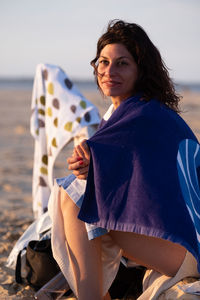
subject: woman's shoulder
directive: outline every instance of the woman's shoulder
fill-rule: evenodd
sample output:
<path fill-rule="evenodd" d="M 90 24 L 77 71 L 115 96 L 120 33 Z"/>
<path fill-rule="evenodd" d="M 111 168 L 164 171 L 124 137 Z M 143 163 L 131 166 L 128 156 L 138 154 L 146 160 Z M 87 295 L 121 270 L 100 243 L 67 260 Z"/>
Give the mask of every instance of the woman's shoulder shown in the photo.
<path fill-rule="evenodd" d="M 181 116 L 176 112 L 172 109 L 158 101 L 153 99 L 154 100 L 150 100 L 148 104 L 143 106 L 141 114 L 141 116 L 146 122 L 146 124 L 153 124 L 157 131 L 164 133 L 164 131 L 172 135 L 178 135 L 187 137 L 196 140 L 196 138 L 193 132 L 189 126 Z"/>

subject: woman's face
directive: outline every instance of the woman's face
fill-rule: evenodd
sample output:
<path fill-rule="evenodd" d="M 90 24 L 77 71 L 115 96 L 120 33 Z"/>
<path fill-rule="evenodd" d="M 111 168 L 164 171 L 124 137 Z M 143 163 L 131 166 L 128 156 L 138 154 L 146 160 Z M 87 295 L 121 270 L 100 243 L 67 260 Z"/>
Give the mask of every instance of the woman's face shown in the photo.
<path fill-rule="evenodd" d="M 124 45 L 115 43 L 117 44 L 109 44 L 105 46 L 102 50 L 100 54 L 97 70 L 98 73 L 97 76 L 99 86 L 103 92 L 105 96 L 110 96 L 113 102 L 116 107 L 123 101 L 133 95 L 134 86 L 138 76 L 138 69 L 137 65 L 129 51 L 128 51 Z"/>

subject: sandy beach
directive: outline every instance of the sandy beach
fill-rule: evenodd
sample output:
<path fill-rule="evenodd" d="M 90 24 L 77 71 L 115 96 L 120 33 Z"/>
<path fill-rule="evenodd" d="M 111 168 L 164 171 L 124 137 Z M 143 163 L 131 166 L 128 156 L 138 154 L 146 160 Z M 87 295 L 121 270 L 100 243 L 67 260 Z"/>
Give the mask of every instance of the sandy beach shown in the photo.
<path fill-rule="evenodd" d="M 33 221 L 31 192 L 32 188 L 32 172 L 33 160 L 34 142 L 29 129 L 31 98 L 31 91 L 27 90 L 0 90 L 0 104 L 1 108 L 0 129 L 1 127 L 0 136 L 0 208 L 0 216 L 0 299 L 32 299 L 34 293 L 29 286 L 22 286 L 15 283 L 14 272 L 5 266 L 7 258 L 15 243 L 29 225 Z M 182 116 L 193 130 L 200 141 L 200 94 L 186 90 L 182 92 L 183 96 L 181 103 Z M 66 176 L 68 174 L 66 160 L 72 149 L 72 145 L 68 145 L 61 152 L 56 162 L 54 177 Z M 83 94 L 98 107 L 101 115 L 105 112 L 110 103 L 109 100 L 103 100 L 97 92 L 89 92 L 87 91 Z"/>

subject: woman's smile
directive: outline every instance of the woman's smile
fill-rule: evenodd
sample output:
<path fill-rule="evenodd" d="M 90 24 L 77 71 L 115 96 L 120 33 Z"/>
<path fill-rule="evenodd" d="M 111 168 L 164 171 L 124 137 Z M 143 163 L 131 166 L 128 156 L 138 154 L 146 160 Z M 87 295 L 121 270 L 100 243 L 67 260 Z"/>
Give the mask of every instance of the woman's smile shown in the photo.
<path fill-rule="evenodd" d="M 108 79 L 109 80 L 102 81 L 102 85 L 109 87 L 115 87 L 121 84 L 119 81 Z"/>

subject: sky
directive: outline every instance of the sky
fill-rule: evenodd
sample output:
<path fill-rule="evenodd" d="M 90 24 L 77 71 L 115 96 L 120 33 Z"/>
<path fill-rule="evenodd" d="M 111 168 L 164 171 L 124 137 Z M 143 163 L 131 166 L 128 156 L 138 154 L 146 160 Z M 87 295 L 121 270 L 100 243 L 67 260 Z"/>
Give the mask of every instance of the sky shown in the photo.
<path fill-rule="evenodd" d="M 96 0 L 0 0 L 0 77 L 33 77 L 37 63 L 48 63 L 58 65 L 64 69 L 70 78 L 75 79 L 93 79 L 93 72 L 90 62 L 95 56 L 97 40 L 106 29 L 109 20 L 114 19 L 122 19 L 129 22 L 137 23 L 143 27 L 151 39 L 160 51 L 164 61 L 169 69 L 170 76 L 176 81 L 181 82 L 193 82 L 200 83 L 200 0 Z"/>

